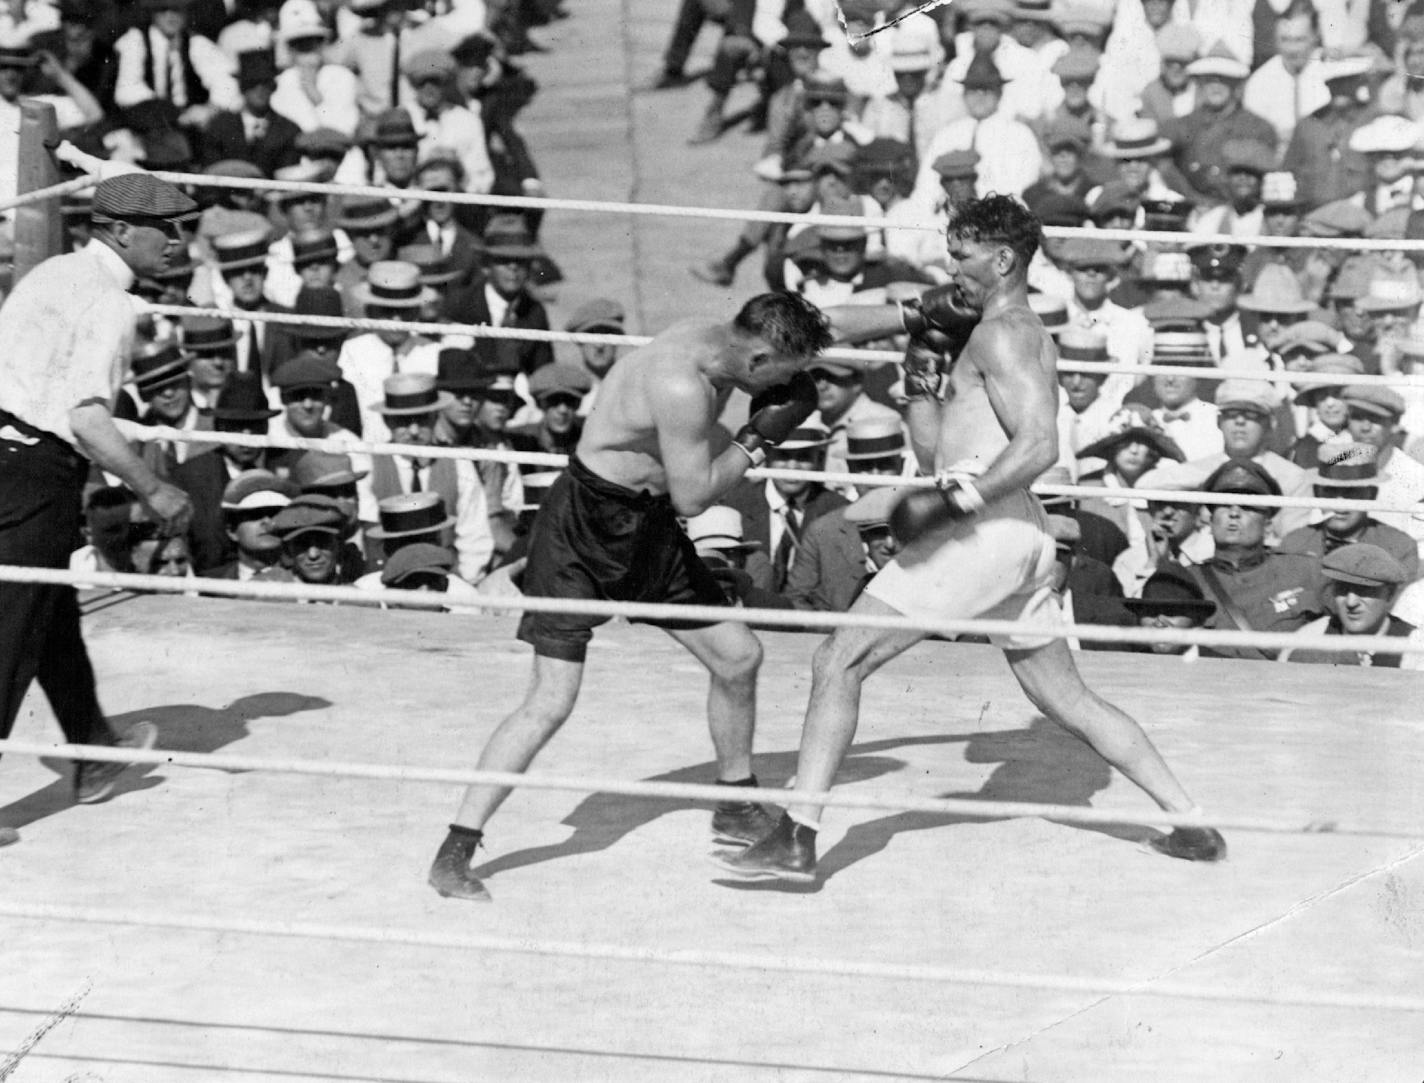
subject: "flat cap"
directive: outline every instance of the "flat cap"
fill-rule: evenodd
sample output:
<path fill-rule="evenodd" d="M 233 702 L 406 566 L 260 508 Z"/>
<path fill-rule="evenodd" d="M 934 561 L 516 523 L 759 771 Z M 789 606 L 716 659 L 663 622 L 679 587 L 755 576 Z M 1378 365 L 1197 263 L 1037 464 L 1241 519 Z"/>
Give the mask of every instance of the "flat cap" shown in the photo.
<path fill-rule="evenodd" d="M 1065 241 L 1059 249 L 1059 262 L 1071 268 L 1100 267 L 1118 268 L 1131 261 L 1132 251 L 1120 242 L 1094 239 L 1089 237 L 1072 237 Z"/>
<path fill-rule="evenodd" d="M 529 395 L 538 403 L 546 397 L 558 394 L 570 395 L 580 398 L 592 388 L 591 378 L 581 367 L 556 362 L 542 366 L 528 378 Z"/>
<path fill-rule="evenodd" d="M 1248 410 L 1269 418 L 1279 402 L 1277 394 L 1269 382 L 1262 380 L 1230 378 L 1219 383 L 1215 395 L 1215 403 L 1220 410 Z"/>
<path fill-rule="evenodd" d="M 1368 543 L 1355 543 L 1343 546 L 1325 555 L 1321 561 L 1321 572 L 1328 579 L 1341 583 L 1364 586 L 1399 585 L 1408 581 L 1407 572 L 1397 559 L 1381 547 Z"/>
<path fill-rule="evenodd" d="M 1089 125 L 1081 119 L 1068 117 L 1060 117 L 1051 122 L 1044 133 L 1044 145 L 1052 152 L 1066 147 L 1075 149 L 1081 154 L 1091 143 L 1091 131 Z"/>
<path fill-rule="evenodd" d="M 1263 176 L 1275 167 L 1274 154 L 1263 144 L 1255 140 L 1243 139 L 1227 140 L 1223 150 L 1223 156 L 1228 170 L 1250 172 Z"/>
<path fill-rule="evenodd" d="M 965 178 L 976 175 L 981 158 L 975 150 L 956 150 L 939 155 L 931 164 L 932 169 L 943 179 Z"/>
<path fill-rule="evenodd" d="M 846 520 L 861 529 L 868 529 L 887 526 L 891 515 L 899 501 L 911 490 L 905 488 L 890 486 L 878 486 L 861 496 L 846 508 L 844 513 Z"/>
<path fill-rule="evenodd" d="M 1015 7 L 1011 0 L 968 0 L 962 6 L 965 18 L 970 23 L 982 20 L 995 20 L 1008 27 L 1015 19 Z"/>
<path fill-rule="evenodd" d="M 278 477 L 269 471 L 257 469 L 241 472 L 228 483 L 223 492 L 221 505 L 224 510 L 235 510 L 239 511 L 281 508 L 287 506 L 299 491 L 293 482 Z"/>
<path fill-rule="evenodd" d="M 1350 385 L 1345 388 L 1341 396 L 1349 408 L 1396 421 L 1404 414 L 1406 404 L 1402 396 L 1392 388 L 1378 384 Z"/>
<path fill-rule="evenodd" d="M 401 71 L 414 86 L 423 81 L 430 80 L 445 81 L 456 69 L 455 61 L 448 51 L 433 49 L 425 49 L 417 52 L 403 61 Z"/>
<path fill-rule="evenodd" d="M 335 359 L 324 357 L 310 351 L 302 351 L 281 364 L 271 376 L 271 383 L 279 388 L 327 386 L 337 384 L 342 378 L 341 368 Z"/>
<path fill-rule="evenodd" d="M 1140 205 L 1140 195 L 1122 182 L 1113 181 L 1103 185 L 1100 191 L 1090 204 L 1090 211 L 1095 222 L 1119 216 L 1134 217 Z"/>
<path fill-rule="evenodd" d="M 92 218 L 97 221 L 137 218 L 182 219 L 194 216 L 198 211 L 198 204 L 175 186 L 148 173 L 136 172 L 122 174 L 102 180 L 96 188 L 91 213 Z"/>
<path fill-rule="evenodd" d="M 1282 329 L 1276 348 L 1278 353 L 1284 356 L 1289 353 L 1298 352 L 1316 355 L 1328 354 L 1336 348 L 1340 342 L 1341 336 L 1339 331 L 1322 321 L 1308 319 L 1288 326 Z"/>
<path fill-rule="evenodd" d="M 1372 220 L 1370 213 L 1345 198 L 1324 204 L 1308 213 L 1301 221 L 1301 235 L 1319 237 L 1362 237 Z"/>
<path fill-rule="evenodd" d="M 346 517 L 339 507 L 309 503 L 310 497 L 299 497 L 278 511 L 271 524 L 270 532 L 282 539 L 309 532 L 317 532 L 339 537 L 346 532 Z"/>
<path fill-rule="evenodd" d="M 1084 48 L 1070 48 L 1050 69 L 1062 82 L 1075 81 L 1091 81 L 1096 78 L 1100 68 L 1098 56 L 1095 51 Z"/>
<path fill-rule="evenodd" d="M 616 300 L 597 298 L 584 303 L 573 312 L 565 323 L 565 331 L 570 332 L 582 332 L 605 331 L 620 333 L 624 330 L 626 315 L 624 307 Z"/>
<path fill-rule="evenodd" d="M 418 542 L 403 547 L 389 557 L 382 571 L 381 580 L 384 586 L 397 585 L 411 576 L 422 573 L 431 573 L 448 576 L 454 566 L 454 557 L 448 548 L 428 543 Z"/>
<path fill-rule="evenodd" d="M 1042 224 L 1050 226 L 1082 227 L 1092 216 L 1087 205 L 1082 199 L 1072 195 L 1056 192 L 1047 192 L 1029 201 L 1029 207 Z"/>
<path fill-rule="evenodd" d="M 1279 484 L 1264 467 L 1252 460 L 1240 458 L 1230 458 L 1212 472 L 1201 485 L 1201 491 L 1209 493 L 1226 493 L 1268 496 L 1283 496 Z M 1273 514 L 1272 508 L 1257 509 L 1268 515 Z"/>

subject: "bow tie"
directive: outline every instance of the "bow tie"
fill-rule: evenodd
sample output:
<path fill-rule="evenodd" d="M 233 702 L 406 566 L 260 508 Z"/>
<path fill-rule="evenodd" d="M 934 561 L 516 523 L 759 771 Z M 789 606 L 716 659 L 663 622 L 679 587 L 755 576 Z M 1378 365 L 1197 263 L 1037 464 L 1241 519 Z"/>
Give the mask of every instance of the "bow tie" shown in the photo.
<path fill-rule="evenodd" d="M 1185 422 L 1191 420 L 1191 411 L 1186 409 L 1174 411 L 1163 409 L 1163 422 L 1177 421 L 1181 421 Z"/>

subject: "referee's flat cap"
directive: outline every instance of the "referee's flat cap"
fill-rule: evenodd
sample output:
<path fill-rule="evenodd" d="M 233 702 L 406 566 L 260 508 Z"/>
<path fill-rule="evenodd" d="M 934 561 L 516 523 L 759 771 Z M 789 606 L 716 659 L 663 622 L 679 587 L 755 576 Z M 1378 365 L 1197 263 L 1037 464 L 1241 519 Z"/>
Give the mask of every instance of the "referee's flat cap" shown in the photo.
<path fill-rule="evenodd" d="M 147 173 L 137 172 L 123 174 L 102 180 L 96 188 L 91 215 L 96 220 L 120 220 L 135 218 L 179 219 L 196 215 L 199 206 L 177 187 Z"/>

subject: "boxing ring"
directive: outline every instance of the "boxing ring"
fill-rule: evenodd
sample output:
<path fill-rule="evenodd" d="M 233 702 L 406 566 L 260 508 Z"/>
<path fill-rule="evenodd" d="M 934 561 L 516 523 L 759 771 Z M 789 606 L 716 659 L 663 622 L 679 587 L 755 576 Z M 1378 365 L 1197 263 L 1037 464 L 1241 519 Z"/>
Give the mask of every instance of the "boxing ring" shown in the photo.
<path fill-rule="evenodd" d="M 705 671 L 660 631 L 618 620 L 596 633 L 578 709 L 493 824 L 476 873 L 491 878 L 492 906 L 440 900 L 424 875 L 464 781 L 487 735 L 524 692 L 528 651 L 512 637 L 520 607 L 657 615 L 663 607 L 486 597 L 479 612 L 428 614 L 440 595 L 1 568 L 0 579 L 96 584 L 85 627 L 105 707 L 118 725 L 156 721 L 161 738 L 102 808 L 70 804 L 67 760 L 104 754 L 60 746 L 44 697 L 34 691 L 0 760 L 0 822 L 22 829 L 24 843 L 3 850 L 0 1079 L 417 1081 L 734 1079 L 1185 1080 L 1417 1079 L 1424 1060 L 1424 735 L 1416 721 L 1424 677 L 1409 671 L 1245 663 L 1098 652 L 1076 654 L 1089 683 L 1136 716 L 1231 845 L 1229 860 L 1211 867 L 1161 858 L 1145 842 L 1171 821 L 1093 752 L 1034 713 L 994 648 L 930 641 L 896 660 L 866 686 L 859 732 L 826 815 L 817 885 L 732 881 L 707 861 L 714 766 L 705 733 Z M 770 801 L 793 771 L 817 636 L 794 626 L 879 623 L 945 632 L 1022 630 L 1015 622 L 915 622 L 787 611 L 716 610 L 766 626 L 755 768 Z M 1408 649 L 1402 641 L 1063 626 L 1053 633 L 1117 641 Z M 1181 502 L 1380 508 L 1363 501 L 1156 493 Z M 633 344 L 636 338 L 432 325 L 463 333 Z M 423 447 L 420 454 L 545 463 L 552 457 Z M 222 442 L 305 447 L 323 443 L 222 433 Z M 381 326 L 383 322 L 276 315 L 278 322 Z M 153 429 L 145 439 L 215 440 L 215 434 Z M 1281 384 L 1322 383 L 1320 376 L 1270 373 Z M 1141 371 L 1124 366 L 1063 363 L 1064 370 Z M 859 484 L 926 484 L 856 475 Z M 515 205 L 576 203 L 467 197 Z M 1045 495 L 1102 491 L 1045 485 Z"/>

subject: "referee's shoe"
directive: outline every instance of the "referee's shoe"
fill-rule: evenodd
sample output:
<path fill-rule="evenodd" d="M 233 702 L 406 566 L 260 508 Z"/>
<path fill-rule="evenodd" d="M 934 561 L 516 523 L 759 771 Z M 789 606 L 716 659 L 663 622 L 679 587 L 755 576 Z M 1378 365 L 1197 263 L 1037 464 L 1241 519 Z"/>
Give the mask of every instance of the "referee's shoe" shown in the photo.
<path fill-rule="evenodd" d="M 110 796 L 120 776 L 131 764 L 120 761 L 82 761 L 77 761 L 74 777 L 75 800 L 79 803 L 99 803 Z M 158 733 L 156 725 L 151 722 L 141 721 L 132 726 L 114 742 L 114 747 L 138 750 L 147 750 L 154 747 Z"/>

